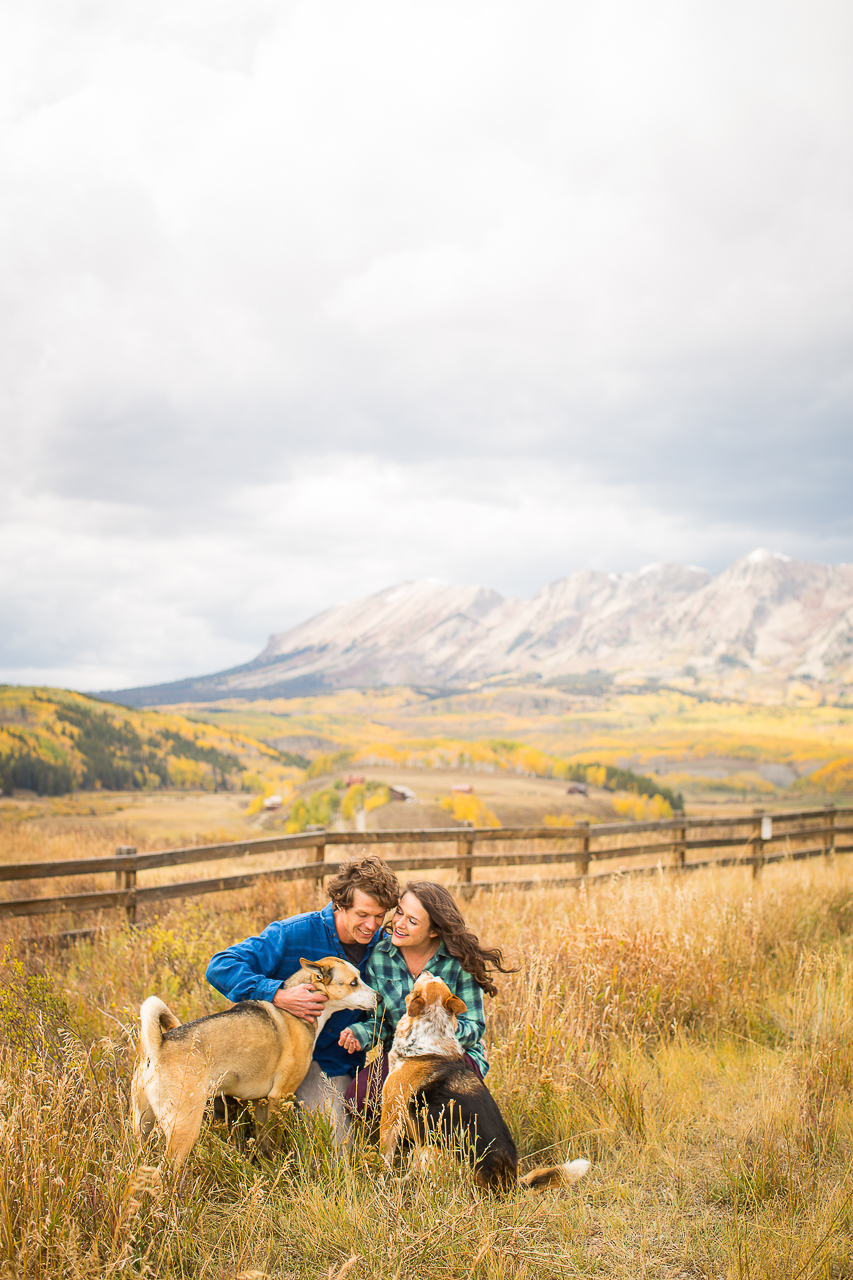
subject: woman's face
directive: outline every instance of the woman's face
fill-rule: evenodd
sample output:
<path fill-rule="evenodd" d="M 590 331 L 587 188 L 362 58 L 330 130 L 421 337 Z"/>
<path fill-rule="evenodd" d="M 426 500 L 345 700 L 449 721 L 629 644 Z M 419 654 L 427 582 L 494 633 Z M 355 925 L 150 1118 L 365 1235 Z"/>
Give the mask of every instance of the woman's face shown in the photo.
<path fill-rule="evenodd" d="M 399 947 L 425 947 L 439 936 L 433 929 L 429 915 L 418 899 L 410 891 L 402 896 L 392 919 L 391 941 Z"/>

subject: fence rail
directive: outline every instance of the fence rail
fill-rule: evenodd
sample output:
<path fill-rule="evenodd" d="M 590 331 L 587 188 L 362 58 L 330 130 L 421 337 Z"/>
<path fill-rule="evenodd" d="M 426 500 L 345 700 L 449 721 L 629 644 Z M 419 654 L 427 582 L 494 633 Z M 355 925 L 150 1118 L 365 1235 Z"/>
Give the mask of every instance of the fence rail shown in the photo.
<path fill-rule="evenodd" d="M 459 874 L 456 892 L 572 885 L 619 873 L 648 874 L 661 870 L 688 871 L 710 866 L 751 866 L 756 877 L 767 864 L 853 852 L 853 842 L 839 842 L 839 836 L 853 835 L 853 807 L 824 808 L 769 814 L 758 810 L 748 817 L 680 818 L 656 822 L 579 824 L 569 827 L 483 828 L 463 827 L 361 832 L 320 831 L 139 854 L 134 846 L 119 846 L 114 857 L 0 865 L 0 881 L 14 882 L 114 872 L 116 881 L 112 890 L 0 901 L 0 918 L 121 908 L 132 923 L 139 904 L 240 889 L 264 880 L 319 880 L 338 871 L 342 863 L 327 859 L 326 848 L 351 846 L 456 844 L 456 853 L 437 852 L 385 859 L 393 871 L 456 870 Z M 162 868 L 309 849 L 313 860 L 303 864 L 190 881 L 144 886 L 137 884 L 137 874 Z M 532 880 L 474 881 L 474 869 L 502 866 L 547 866 L 574 862 L 577 873 L 566 878 L 541 877 Z M 572 843 L 573 848 L 547 848 L 525 851 L 474 853 L 475 848 L 510 842 Z M 625 860 L 669 854 L 669 861 L 641 867 L 623 867 Z M 688 860 L 690 852 L 741 849 L 740 854 Z M 648 834 L 658 837 L 626 846 L 607 843 L 618 838 Z M 603 871 L 589 872 L 591 862 L 617 864 Z M 690 836 L 689 832 L 736 832 L 742 834 Z"/>

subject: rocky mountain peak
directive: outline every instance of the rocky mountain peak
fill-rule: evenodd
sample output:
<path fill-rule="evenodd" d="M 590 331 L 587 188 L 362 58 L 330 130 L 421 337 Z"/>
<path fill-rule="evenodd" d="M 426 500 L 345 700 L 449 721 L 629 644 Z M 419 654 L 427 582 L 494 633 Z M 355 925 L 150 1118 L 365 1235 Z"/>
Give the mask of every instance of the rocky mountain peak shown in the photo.
<path fill-rule="evenodd" d="M 488 588 L 423 580 L 405 581 L 365 597 L 334 606 L 288 630 L 273 635 L 257 659 L 234 671 L 175 683 L 173 701 L 232 696 L 256 697 L 333 688 L 403 684 L 456 685 L 500 675 L 551 679 L 588 672 L 675 676 L 688 667 L 705 671 L 729 664 L 778 675 L 809 674 L 819 678 L 853 679 L 853 565 L 828 565 L 801 561 L 759 547 L 715 576 L 697 566 L 661 561 L 626 574 L 584 569 L 548 584 L 527 601 L 507 598 Z M 168 685 L 156 689 L 121 691 L 121 699 L 139 705 L 168 702 Z"/>

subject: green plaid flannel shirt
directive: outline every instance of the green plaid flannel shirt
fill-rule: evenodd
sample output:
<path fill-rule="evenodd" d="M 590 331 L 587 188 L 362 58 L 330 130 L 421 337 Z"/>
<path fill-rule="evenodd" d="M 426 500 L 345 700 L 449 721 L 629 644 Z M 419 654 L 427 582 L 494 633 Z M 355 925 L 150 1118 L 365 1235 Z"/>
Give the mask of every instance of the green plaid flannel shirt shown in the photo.
<path fill-rule="evenodd" d="M 386 936 L 376 944 L 364 966 L 363 981 L 377 992 L 377 1005 L 374 1013 L 366 1016 L 365 1020 L 351 1024 L 351 1029 L 362 1048 L 369 1049 L 380 1043 L 386 1052 L 390 1049 L 397 1023 L 406 1012 L 405 1000 L 415 982 L 398 947 Z M 466 1013 L 459 1016 L 456 1034 L 458 1041 L 485 1075 L 488 1070 L 483 1041 L 485 1022 L 482 990 L 474 979 L 448 951 L 443 942 L 426 967 L 429 972 L 443 980 L 452 992 L 466 1003 Z"/>

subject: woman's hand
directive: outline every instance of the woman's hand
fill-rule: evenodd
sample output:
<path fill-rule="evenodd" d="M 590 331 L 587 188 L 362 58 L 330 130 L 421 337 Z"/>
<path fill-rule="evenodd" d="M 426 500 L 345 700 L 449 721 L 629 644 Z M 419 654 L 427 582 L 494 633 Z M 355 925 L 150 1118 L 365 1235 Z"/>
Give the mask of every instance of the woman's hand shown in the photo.
<path fill-rule="evenodd" d="M 353 1033 L 351 1028 L 347 1027 L 340 1033 L 338 1044 L 345 1049 L 351 1054 L 360 1051 L 362 1047 L 357 1040 Z"/>

